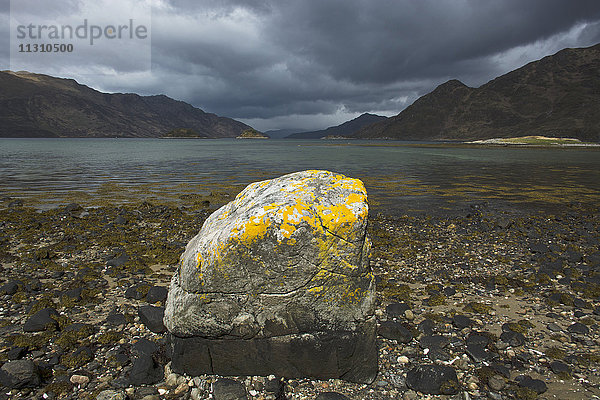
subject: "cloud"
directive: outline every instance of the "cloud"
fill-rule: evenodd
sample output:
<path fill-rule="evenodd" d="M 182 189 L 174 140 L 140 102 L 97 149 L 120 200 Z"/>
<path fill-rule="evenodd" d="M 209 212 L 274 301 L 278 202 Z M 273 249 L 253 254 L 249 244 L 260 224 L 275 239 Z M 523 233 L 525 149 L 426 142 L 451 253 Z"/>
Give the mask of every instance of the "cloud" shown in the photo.
<path fill-rule="evenodd" d="M 375 2 L 366 0 L 243 0 L 152 0 L 152 69 L 140 67 L 135 63 L 136 51 L 104 57 L 106 64 L 99 68 L 81 60 L 75 65 L 63 66 L 62 75 L 74 77 L 97 89 L 152 94 L 163 93 L 215 113 L 254 122 L 259 129 L 275 129 L 289 126 L 315 129 L 315 124 L 330 126 L 344 118 L 350 119 L 364 112 L 379 112 L 389 115 L 396 114 L 419 97 L 449 79 L 457 78 L 469 85 L 478 86 L 497 76 L 566 47 L 584 47 L 600 42 L 600 3 L 596 0 L 528 0 L 483 1 L 479 0 L 383 0 Z M 91 0 L 65 1 L 64 13 L 79 14 L 88 7 Z"/>

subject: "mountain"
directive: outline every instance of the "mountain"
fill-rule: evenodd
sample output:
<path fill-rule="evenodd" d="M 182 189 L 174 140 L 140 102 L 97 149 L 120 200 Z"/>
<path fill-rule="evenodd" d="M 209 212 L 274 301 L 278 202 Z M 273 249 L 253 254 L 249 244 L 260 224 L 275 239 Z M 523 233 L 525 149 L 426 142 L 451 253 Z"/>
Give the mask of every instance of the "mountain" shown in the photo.
<path fill-rule="evenodd" d="M 322 130 L 307 132 L 297 133 L 287 136 L 288 139 L 319 139 L 328 136 L 351 136 L 362 128 L 377 122 L 388 119 L 386 117 L 373 114 L 365 113 L 354 119 L 337 126 L 330 127 L 326 129 Z"/>
<path fill-rule="evenodd" d="M 266 131 L 264 133 L 273 139 L 281 139 L 285 138 L 290 135 L 296 133 L 304 132 L 307 130 L 299 129 L 280 129 L 276 130 L 272 130 Z"/>
<path fill-rule="evenodd" d="M 175 129 L 186 129 L 196 132 L 198 136 L 214 138 L 225 137 L 235 137 L 251 127 L 238 121 L 207 113 L 184 102 L 172 99 L 164 95 L 148 96 L 140 96 L 136 94 L 109 94 L 100 92 L 79 83 L 72 79 L 65 79 L 26 72 L 1 71 L 0 76 L 0 137 L 160 137 Z"/>
<path fill-rule="evenodd" d="M 596 142 L 600 141 L 600 44 L 587 48 L 565 49 L 501 76 L 477 88 L 471 88 L 456 80 L 449 81 L 437 87 L 434 91 L 421 97 L 397 115 L 386 120 L 360 130 L 355 136 L 361 138 L 388 138 L 404 140 L 473 140 L 534 135 L 553 137 L 567 137 Z"/>

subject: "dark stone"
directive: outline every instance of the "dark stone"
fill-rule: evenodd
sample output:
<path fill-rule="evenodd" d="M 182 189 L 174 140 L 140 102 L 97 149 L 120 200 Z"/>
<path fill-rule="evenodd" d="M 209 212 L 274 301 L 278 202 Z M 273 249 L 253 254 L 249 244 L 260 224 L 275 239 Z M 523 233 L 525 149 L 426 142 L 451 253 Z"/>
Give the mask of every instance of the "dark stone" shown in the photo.
<path fill-rule="evenodd" d="M 23 332 L 36 332 L 45 330 L 49 327 L 53 327 L 54 329 L 58 329 L 59 325 L 57 321 L 54 317 L 58 317 L 59 315 L 57 311 L 53 308 L 44 308 L 33 315 L 26 321 L 23 327 Z"/>
<path fill-rule="evenodd" d="M 109 267 L 119 267 L 126 263 L 129 259 L 129 256 L 125 253 L 123 253 L 118 256 L 112 258 L 107 261 L 106 266 Z"/>
<path fill-rule="evenodd" d="M 0 295 L 14 295 L 18 290 L 18 283 L 15 281 L 9 281 L 0 287 Z"/>
<path fill-rule="evenodd" d="M 456 293 L 456 289 L 452 287 L 447 287 L 445 288 L 444 288 L 443 292 L 447 297 L 451 297 L 455 295 Z"/>
<path fill-rule="evenodd" d="M 76 288 L 68 290 L 62 293 L 62 295 L 71 299 L 78 301 L 82 299 L 81 295 L 83 290 L 83 288 L 79 287 L 80 288 Z"/>
<path fill-rule="evenodd" d="M 22 358 L 27 352 L 27 347 L 13 347 L 7 352 L 7 356 L 9 360 L 16 360 Z"/>
<path fill-rule="evenodd" d="M 110 349 L 106 354 L 106 358 L 110 367 L 114 368 L 119 367 L 123 367 L 131 362 L 130 358 L 127 351 L 123 346 L 121 346 L 114 348 Z"/>
<path fill-rule="evenodd" d="M 562 328 L 557 324 L 553 322 L 552 322 L 547 325 L 547 329 L 553 332 L 558 332 L 562 331 Z"/>
<path fill-rule="evenodd" d="M 491 352 L 486 349 L 486 347 L 478 343 L 468 343 L 466 349 L 467 354 L 471 357 L 473 361 L 477 362 L 481 362 L 490 360 L 496 357 L 498 355 Z"/>
<path fill-rule="evenodd" d="M 410 309 L 410 307 L 407 303 L 401 302 L 399 303 L 393 303 L 389 304 L 386 308 L 386 312 L 389 317 L 391 318 L 395 318 L 404 316 L 405 311 Z"/>
<path fill-rule="evenodd" d="M 417 329 L 421 332 L 427 335 L 431 335 L 433 332 L 435 328 L 435 323 L 430 319 L 424 319 L 417 327 Z"/>
<path fill-rule="evenodd" d="M 335 392 L 322 392 L 314 399 L 317 400 L 348 400 L 350 399 L 346 396 L 342 394 Z"/>
<path fill-rule="evenodd" d="M 145 284 L 140 284 L 129 287 L 126 291 L 125 294 L 126 299 L 127 298 L 136 300 L 140 300 L 142 299 L 146 296 L 147 290 L 146 291 L 147 285 Z"/>
<path fill-rule="evenodd" d="M 267 376 L 273 374 L 287 378 L 298 378 L 311 377 L 321 379 L 342 379 L 353 382 L 373 382 L 377 373 L 377 348 L 375 339 L 365 334 L 342 332 L 321 332 L 318 333 L 248 340 L 240 339 L 207 339 L 198 337 L 182 338 L 171 335 L 171 346 L 172 368 L 174 372 L 196 376 L 206 374 L 214 374 L 228 376 L 259 375 Z"/>
<path fill-rule="evenodd" d="M 0 384 L 12 389 L 33 388 L 39 386 L 41 382 L 41 380 L 37 366 L 30 360 L 15 360 L 6 362 L 0 369 Z"/>
<path fill-rule="evenodd" d="M 547 246 L 542 243 L 532 243 L 530 246 L 530 251 L 533 253 L 537 253 L 544 254 L 548 252 L 549 252 L 549 250 Z"/>
<path fill-rule="evenodd" d="M 510 331 L 506 331 L 501 334 L 500 338 L 503 342 L 507 343 L 511 346 L 516 347 L 522 346 L 526 341 L 526 339 L 524 335 L 518 332 Z"/>
<path fill-rule="evenodd" d="M 452 321 L 453 325 L 458 329 L 464 329 L 464 328 L 472 326 L 475 322 L 470 318 L 464 315 L 458 314 L 457 314 L 453 317 Z"/>
<path fill-rule="evenodd" d="M 387 321 L 380 324 L 378 331 L 379 335 L 387 339 L 396 340 L 401 343 L 409 343 L 413 339 L 411 332 L 405 327 L 400 323 L 392 321 Z"/>
<path fill-rule="evenodd" d="M 166 328 L 163 323 L 164 313 L 164 307 L 157 307 L 148 305 L 139 307 L 138 312 L 139 317 L 141 322 L 151 331 L 155 333 L 161 333 L 166 331 Z"/>
<path fill-rule="evenodd" d="M 578 308 L 585 309 L 591 309 L 591 305 L 587 302 L 584 300 L 579 298 L 575 298 L 573 301 L 573 305 Z"/>
<path fill-rule="evenodd" d="M 589 334 L 589 328 L 585 325 L 581 323 L 577 322 L 568 327 L 567 329 L 569 333 L 580 334 L 584 335 Z"/>
<path fill-rule="evenodd" d="M 489 344 L 490 340 L 489 337 L 480 334 L 474 333 L 472 333 L 468 336 L 466 341 L 467 345 L 471 344 L 472 345 L 477 345 L 485 347 Z"/>
<path fill-rule="evenodd" d="M 583 312 L 579 310 L 576 310 L 574 313 L 574 317 L 577 318 L 581 318 L 585 316 L 586 314 Z"/>
<path fill-rule="evenodd" d="M 571 368 L 566 363 L 556 360 L 550 364 L 550 368 L 555 374 L 566 373 L 570 374 L 571 372 Z"/>
<path fill-rule="evenodd" d="M 407 386 L 412 389 L 427 394 L 455 394 L 459 392 L 460 387 L 456 373 L 454 369 L 448 366 L 432 364 L 420 365 L 408 371 L 406 379 Z"/>
<path fill-rule="evenodd" d="M 264 390 L 269 393 L 272 393 L 277 399 L 284 398 L 284 394 L 285 384 L 281 378 L 277 377 L 268 377 L 265 383 Z"/>
<path fill-rule="evenodd" d="M 127 324 L 127 321 L 125 315 L 121 313 L 112 313 L 107 316 L 104 322 L 108 325 L 114 326 L 125 325 Z"/>
<path fill-rule="evenodd" d="M 499 363 L 492 363 L 490 366 L 491 369 L 508 379 L 510 378 L 510 370 L 506 365 Z"/>
<path fill-rule="evenodd" d="M 222 378 L 213 383 L 213 394 L 215 400 L 247 400 L 247 396 L 245 386 L 241 383 L 231 379 Z"/>
<path fill-rule="evenodd" d="M 530 389 L 534 391 L 538 394 L 541 394 L 547 391 L 547 387 L 545 383 L 541 380 L 537 379 L 532 379 L 530 376 L 526 375 L 518 378 L 518 386 Z"/>
<path fill-rule="evenodd" d="M 145 354 L 152 355 L 158 352 L 160 348 L 158 344 L 145 338 L 142 338 L 135 342 L 132 347 L 132 350 L 139 354 Z"/>
<path fill-rule="evenodd" d="M 148 291 L 147 295 L 146 296 L 146 300 L 147 302 L 152 304 L 160 301 L 164 303 L 166 300 L 168 292 L 168 288 L 161 286 L 152 286 Z"/>
<path fill-rule="evenodd" d="M 142 384 L 150 385 L 161 381 L 164 377 L 164 369 L 154 358 L 151 354 L 147 354 L 143 352 L 135 358 L 133 362 L 133 365 L 129 373 L 129 380 L 132 385 L 144 385 Z"/>
<path fill-rule="evenodd" d="M 420 338 L 419 345 L 423 348 L 443 348 L 445 347 L 450 343 L 447 337 L 440 335 L 427 335 Z"/>

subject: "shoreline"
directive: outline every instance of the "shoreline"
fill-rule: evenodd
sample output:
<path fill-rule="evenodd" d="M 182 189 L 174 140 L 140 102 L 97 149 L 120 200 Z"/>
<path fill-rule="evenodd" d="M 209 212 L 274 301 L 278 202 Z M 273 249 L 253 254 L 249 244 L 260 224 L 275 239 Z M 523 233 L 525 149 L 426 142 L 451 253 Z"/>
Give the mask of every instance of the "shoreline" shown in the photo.
<path fill-rule="evenodd" d="M 379 324 L 379 375 L 372 385 L 360 385 L 337 380 L 284 379 L 282 389 L 290 399 L 315 398 L 320 392 L 335 391 L 353 399 L 417 398 L 420 394 L 407 387 L 406 374 L 411 369 L 428 364 L 446 365 L 456 370 L 461 390 L 475 396 L 536 398 L 535 390 L 518 376 L 528 375 L 538 386 L 540 379 L 548 390 L 541 396 L 574 399 L 600 396 L 600 377 L 595 372 L 599 365 L 600 279 L 600 216 L 595 208 L 531 214 L 489 209 L 482 205 L 473 205 L 458 215 L 413 215 L 409 216 L 371 215 L 369 232 L 373 245 L 370 263 L 377 280 L 378 303 L 375 314 Z M 9 361 L 21 343 L 30 343 L 17 357 L 32 360 L 48 371 L 38 388 L 17 391 L 26 397 L 54 391 L 65 398 L 92 398 L 103 390 L 112 390 L 141 399 L 143 393 L 173 395 L 177 389 L 207 397 L 212 385 L 220 377 L 208 375 L 195 379 L 161 374 L 169 359 L 164 351 L 167 337 L 151 331 L 139 312 L 145 306 L 161 307 L 164 300 L 152 301 L 147 297 L 151 286 L 167 287 L 186 243 L 196 234 L 209 211 L 200 209 L 186 211 L 167 205 L 145 203 L 93 208 L 72 204 L 40 212 L 17 204 L 0 206 L 3 224 L 0 254 L 3 276 L 1 306 L 0 361 Z M 61 314 L 59 330 L 24 333 L 21 325 L 37 308 L 52 306 Z M 133 345 L 141 340 L 152 341 L 158 365 L 147 370 L 144 379 L 151 382 L 151 372 L 162 376 L 155 383 L 131 383 L 131 368 L 139 368 L 142 358 Z M 253 399 L 271 398 L 264 377 L 237 378 Z M 67 336 L 72 323 L 92 326 L 86 335 Z M 85 384 L 70 383 L 74 375 L 88 377 Z M 485 344 L 473 345 L 475 336 L 487 338 Z M 77 350 L 89 355 L 74 359 Z M 17 291 L 6 291 L 13 281 Z"/>

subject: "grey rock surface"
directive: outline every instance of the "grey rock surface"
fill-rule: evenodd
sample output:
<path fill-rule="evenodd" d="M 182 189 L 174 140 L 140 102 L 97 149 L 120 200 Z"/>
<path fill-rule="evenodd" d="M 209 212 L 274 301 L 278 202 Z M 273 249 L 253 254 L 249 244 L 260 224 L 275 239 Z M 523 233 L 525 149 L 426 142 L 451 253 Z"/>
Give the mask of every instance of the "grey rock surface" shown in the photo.
<path fill-rule="evenodd" d="M 225 375 L 256 374 L 256 369 L 269 373 L 285 371 L 288 376 L 343 377 L 348 380 L 371 381 L 376 372 L 375 321 L 374 315 L 375 281 L 368 264 L 370 243 L 366 233 L 368 210 L 366 191 L 361 181 L 326 171 L 303 171 L 271 180 L 251 184 L 232 201 L 215 212 L 206 220 L 199 233 L 188 243 L 177 272 L 172 279 L 166 304 L 164 323 L 171 334 L 174 351 L 173 367 L 181 371 L 201 373 L 213 372 Z M 176 356 L 184 342 L 187 349 L 192 343 L 216 353 L 229 347 L 237 349 L 230 365 L 221 365 L 219 358 L 211 352 L 207 367 L 202 369 L 182 361 L 187 355 Z M 329 365 L 318 359 L 323 347 L 333 351 Z M 301 352 L 306 359 L 300 359 L 289 351 Z M 353 346 L 357 346 L 364 352 L 355 354 Z M 327 365 L 336 371 L 323 369 L 323 364 Z M 339 352 L 348 352 L 350 359 Z"/>

